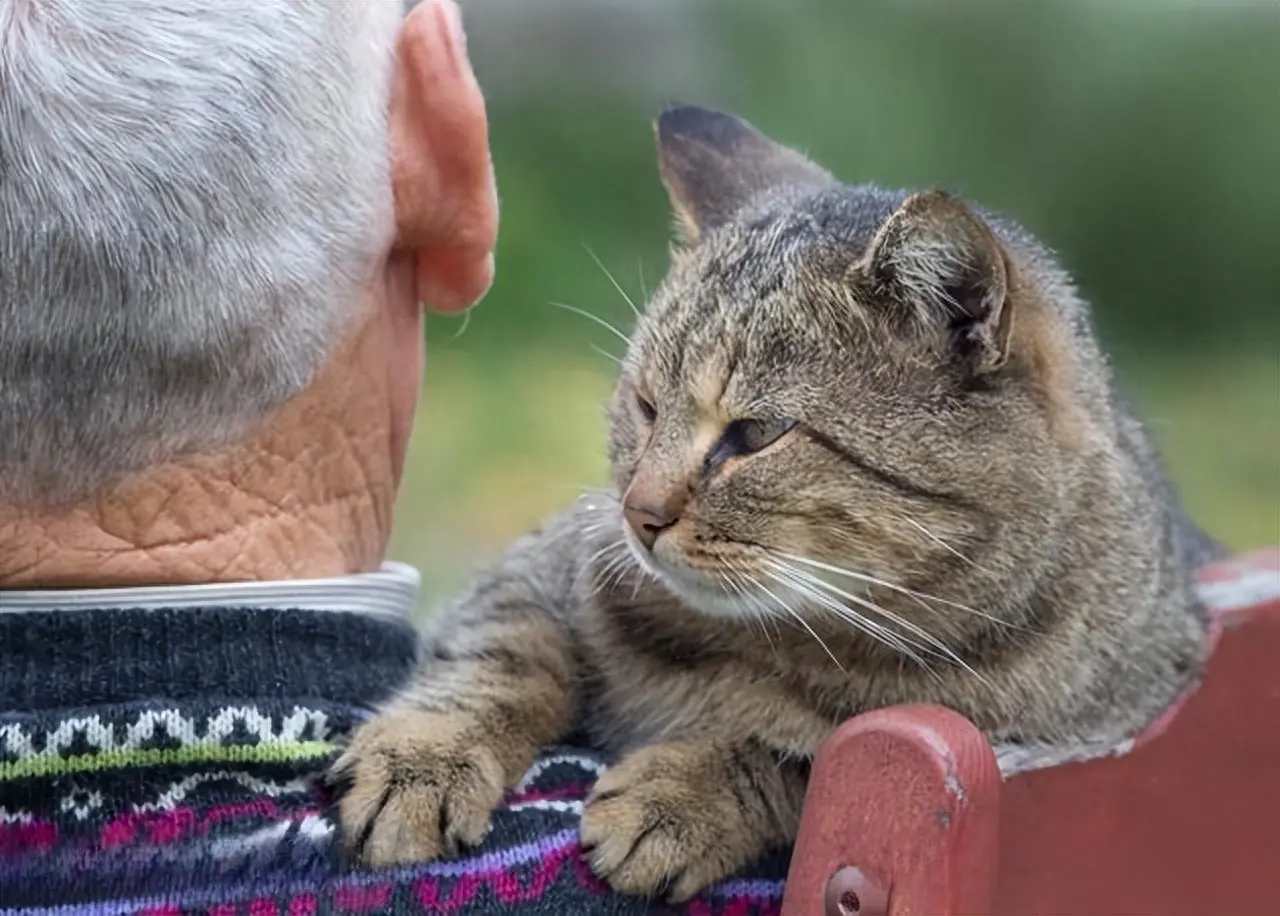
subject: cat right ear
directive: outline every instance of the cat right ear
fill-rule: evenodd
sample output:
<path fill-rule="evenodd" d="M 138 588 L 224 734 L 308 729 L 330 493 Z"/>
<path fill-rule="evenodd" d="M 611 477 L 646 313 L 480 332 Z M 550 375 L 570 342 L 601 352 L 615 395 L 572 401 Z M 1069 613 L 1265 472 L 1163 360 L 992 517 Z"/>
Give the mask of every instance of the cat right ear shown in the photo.
<path fill-rule="evenodd" d="M 799 153 L 773 141 L 745 121 L 731 115 L 695 106 L 680 106 L 662 111 L 655 124 L 660 172 L 685 241 L 694 245 L 710 231 L 731 220 L 744 205 L 761 192 L 782 185 L 822 186 L 833 181 L 830 175 Z"/>
<path fill-rule="evenodd" d="M 976 372 L 998 370 L 1008 356 L 1013 314 L 1008 301 L 1009 275 L 1003 247 L 983 220 L 963 202 L 939 190 L 913 194 L 888 218 L 871 243 L 861 268 L 879 291 L 905 307 L 905 313 L 926 328 L 946 327 Z"/>

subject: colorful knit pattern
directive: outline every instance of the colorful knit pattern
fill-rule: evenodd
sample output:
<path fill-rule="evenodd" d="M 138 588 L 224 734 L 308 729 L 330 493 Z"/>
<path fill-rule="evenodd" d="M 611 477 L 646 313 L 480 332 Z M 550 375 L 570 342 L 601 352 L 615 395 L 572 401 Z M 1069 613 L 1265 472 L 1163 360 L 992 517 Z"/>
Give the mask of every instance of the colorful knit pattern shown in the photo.
<path fill-rule="evenodd" d="M 344 733 L 409 672 L 415 643 L 411 628 L 402 628 L 405 652 L 378 653 L 389 634 L 366 631 L 395 624 L 329 612 L 323 625 L 346 628 L 347 640 L 328 640 L 329 654 L 301 680 L 277 679 L 272 692 L 261 689 L 271 678 L 228 670 L 229 679 L 199 691 L 117 671 L 79 695 L 103 701 L 68 706 L 13 702 L 20 685 L 0 679 L 0 916 L 147 914 L 151 916 L 311 916 L 315 914 L 625 914 L 651 912 L 761 916 L 779 911 L 785 856 L 762 864 L 753 880 L 728 881 L 675 910 L 613 893 L 586 868 L 576 836 L 583 799 L 604 764 L 590 752 L 569 748 L 548 749 L 502 804 L 487 842 L 461 859 L 426 863 L 394 871 L 360 872 L 344 868 L 330 801 L 317 779 Z M 236 665 L 316 652 L 314 613 L 213 610 L 172 613 L 240 616 L 244 637 L 263 636 L 260 615 L 272 614 L 269 651 L 245 648 Z M 0 671 L 18 672 L 4 631 L 13 623 L 0 613 Z M 348 676 L 338 690 L 320 673 L 362 664 L 366 680 Z M 86 624 L 108 626 L 120 612 L 76 612 Z M 254 684 L 255 696 L 237 695 L 236 684 Z M 279 622 L 295 617 L 299 631 L 290 634 Z M 186 670 L 166 673 L 179 679 L 200 674 Z M 20 614 L 33 626 L 44 615 Z M 49 700 L 37 688 L 29 699 Z"/>

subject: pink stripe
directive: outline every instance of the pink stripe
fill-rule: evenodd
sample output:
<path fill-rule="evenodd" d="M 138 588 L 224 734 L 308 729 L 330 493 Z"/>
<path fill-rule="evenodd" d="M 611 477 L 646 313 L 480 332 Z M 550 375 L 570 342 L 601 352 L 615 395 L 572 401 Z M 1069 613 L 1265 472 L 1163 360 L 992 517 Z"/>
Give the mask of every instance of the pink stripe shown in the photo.
<path fill-rule="evenodd" d="M 459 910 L 472 900 L 484 882 L 481 876 L 463 875 L 454 880 L 447 899 L 441 899 L 440 895 L 443 882 L 440 877 L 425 877 L 414 883 L 413 889 L 420 904 L 432 912 L 454 912 Z"/>
<path fill-rule="evenodd" d="M 370 886 L 350 886 L 335 888 L 333 895 L 334 903 L 338 909 L 350 912 L 370 912 L 385 906 L 390 899 L 395 888 L 394 883 Z"/>
<path fill-rule="evenodd" d="M 530 790 L 518 793 L 512 792 L 503 801 L 508 805 L 537 800 L 561 800 L 565 799 L 576 800 L 583 798 L 587 794 L 588 786 L 584 784 L 566 786 L 551 790 Z"/>
<path fill-rule="evenodd" d="M 157 906 L 145 908 L 140 912 L 140 916 L 181 916 L 181 908 L 173 904 L 165 904 Z"/>
<path fill-rule="evenodd" d="M 483 887 L 488 886 L 503 904 L 511 906 L 541 898 L 556 879 L 566 860 L 572 858 L 576 848 L 560 850 L 545 861 L 523 882 L 518 875 L 499 869 L 477 875 L 465 875 L 454 878 L 444 878 L 437 876 L 426 876 L 413 883 L 413 890 L 419 904 L 429 912 L 448 913 L 460 911 L 474 899 Z"/>
<path fill-rule="evenodd" d="M 285 812 L 271 799 L 259 799 L 245 803 L 232 803 L 214 806 L 205 811 L 185 806 L 162 812 L 131 812 L 115 817 L 100 830 L 99 841 L 102 848 L 110 849 L 136 842 L 145 842 L 157 845 L 170 845 L 188 837 L 202 835 L 221 822 L 244 820 L 274 820 L 280 823 L 295 822 L 320 813 L 318 809 L 310 807 Z M 2 845 L 3 833 L 0 833 L 0 849 Z"/>
<path fill-rule="evenodd" d="M 316 895 L 312 894 L 305 894 L 293 898 L 289 901 L 288 908 L 288 916 L 314 916 L 318 908 Z"/>
<path fill-rule="evenodd" d="M 590 892 L 601 895 L 607 895 L 612 893 L 612 889 L 592 871 L 584 856 L 580 854 L 574 857 L 575 874 L 580 886 Z"/>
<path fill-rule="evenodd" d="M 279 806 L 269 798 L 256 798 L 251 801 L 239 803 L 231 803 L 211 807 L 206 813 L 204 819 L 206 825 L 210 825 L 219 821 L 250 815 L 256 815 L 262 817 L 274 817 L 279 815 Z"/>
<path fill-rule="evenodd" d="M 15 853 L 44 852 L 56 844 L 59 835 L 57 827 L 53 822 L 34 821 L 30 823 L 6 824 L 0 825 L 0 854 L 9 855 Z"/>
<path fill-rule="evenodd" d="M 149 834 L 149 839 L 152 843 L 162 845 L 172 844 L 182 837 L 193 833 L 199 819 L 197 812 L 191 809 L 174 809 L 157 815 L 145 824 Z"/>

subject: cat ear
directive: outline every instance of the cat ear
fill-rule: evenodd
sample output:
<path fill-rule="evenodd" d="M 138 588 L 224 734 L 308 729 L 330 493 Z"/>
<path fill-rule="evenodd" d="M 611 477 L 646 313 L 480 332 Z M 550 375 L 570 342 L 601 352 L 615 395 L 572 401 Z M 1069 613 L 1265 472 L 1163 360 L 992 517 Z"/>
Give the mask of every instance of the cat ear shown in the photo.
<path fill-rule="evenodd" d="M 772 141 L 747 122 L 730 115 L 700 107 L 684 106 L 663 110 L 655 124 L 660 171 L 685 240 L 693 245 L 712 229 L 729 221 L 749 200 L 762 191 L 782 185 L 822 186 L 834 181 L 829 174 L 797 152 Z"/>
<path fill-rule="evenodd" d="M 1013 312 L 1008 306 L 1008 273 L 1004 249 L 983 220 L 961 201 L 939 190 L 913 194 L 886 221 L 873 240 L 861 268 L 880 293 L 913 310 L 928 328 L 943 324 L 956 338 L 961 354 L 973 360 L 977 372 L 997 370 L 1007 359 Z"/>

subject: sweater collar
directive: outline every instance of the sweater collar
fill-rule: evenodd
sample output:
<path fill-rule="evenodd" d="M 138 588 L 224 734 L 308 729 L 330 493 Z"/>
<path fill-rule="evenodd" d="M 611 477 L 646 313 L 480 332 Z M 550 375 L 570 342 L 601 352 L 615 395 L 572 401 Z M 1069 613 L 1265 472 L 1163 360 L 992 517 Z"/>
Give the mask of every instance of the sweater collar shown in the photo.
<path fill-rule="evenodd" d="M 285 708 L 298 701 L 367 708 L 384 700 L 408 678 L 416 663 L 419 644 L 410 611 L 416 600 L 419 574 L 410 567 L 390 563 L 377 573 L 324 580 L 146 588 L 0 592 L 0 718 L 8 711 L 111 705 L 218 703 Z"/>
<path fill-rule="evenodd" d="M 0 613 L 89 609 L 101 610 L 124 609 L 138 610 L 213 607 L 252 609 L 286 608 L 310 611 L 338 610 L 388 617 L 410 616 L 418 599 L 420 576 L 417 570 L 403 563 L 387 562 L 376 572 L 321 579 L 93 589 L 0 590 Z"/>

